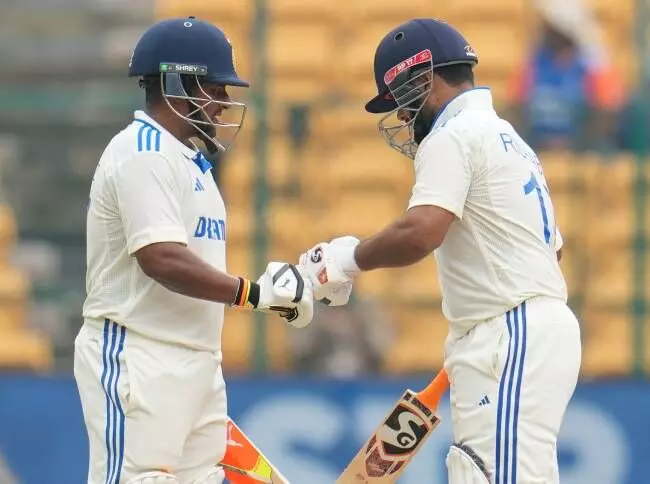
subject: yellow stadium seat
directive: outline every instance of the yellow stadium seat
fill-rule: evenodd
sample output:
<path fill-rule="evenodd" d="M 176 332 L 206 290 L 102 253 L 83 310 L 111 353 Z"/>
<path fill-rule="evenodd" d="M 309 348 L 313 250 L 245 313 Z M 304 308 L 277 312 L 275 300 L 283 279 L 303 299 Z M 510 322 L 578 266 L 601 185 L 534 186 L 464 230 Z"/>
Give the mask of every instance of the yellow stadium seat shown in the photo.
<path fill-rule="evenodd" d="M 0 327 L 7 327 L 14 328 L 22 326 L 27 319 L 30 282 L 24 273 L 9 266 L 0 267 Z"/>
<path fill-rule="evenodd" d="M 379 139 L 378 124 L 379 118 L 365 111 L 364 105 L 372 96 L 372 91 L 367 91 L 367 98 L 357 98 L 349 100 L 342 104 L 337 105 L 320 109 L 315 109 L 312 117 L 313 125 L 313 132 L 319 136 L 329 137 L 358 136 L 375 136 Z"/>
<path fill-rule="evenodd" d="M 15 218 L 12 209 L 6 205 L 0 205 L 0 264 L 9 260 L 16 238 L 17 230 Z"/>
<path fill-rule="evenodd" d="M 582 337 L 583 343 L 583 350 L 581 370 L 583 376 L 614 376 L 629 374 L 632 368 L 633 358 L 633 343 L 632 335 L 633 327 L 631 318 L 623 312 L 601 312 L 591 310 L 586 312 L 582 319 L 583 333 Z"/>
<path fill-rule="evenodd" d="M 290 139 L 286 136 L 273 136 L 268 141 L 266 179 L 270 186 L 275 188 L 286 187 L 299 184 L 299 172 L 301 161 L 294 152 Z"/>
<path fill-rule="evenodd" d="M 4 305 L 0 303 L 0 335 L 6 330 L 12 330 L 21 329 L 24 327 L 25 319 L 24 317 L 16 317 L 13 313 L 12 308 L 8 308 Z M 25 312 L 24 308 L 20 312 Z"/>
<path fill-rule="evenodd" d="M 374 73 L 373 65 L 375 50 L 384 36 L 400 23 L 395 17 L 388 17 L 380 20 L 369 19 L 364 22 L 363 28 L 345 31 L 338 39 L 342 44 L 337 58 L 336 71 L 338 75 L 337 80 L 338 84 L 342 86 L 357 78 L 365 80 L 372 89 L 367 93 L 368 99 L 376 94 L 376 87 L 374 87 Z"/>
<path fill-rule="evenodd" d="M 158 0 L 154 3 L 155 9 L 154 14 L 156 18 L 163 19 L 163 18 L 193 16 L 210 21 L 215 22 L 215 24 L 220 25 L 220 21 L 233 20 L 251 20 L 254 9 L 254 0 L 239 0 L 235 2 L 230 2 L 226 0 L 213 0 L 209 1 L 201 0 Z"/>
<path fill-rule="evenodd" d="M 0 303 L 4 302 L 25 301 L 29 295 L 30 287 L 30 282 L 24 273 L 10 266 L 0 266 Z"/>
<path fill-rule="evenodd" d="M 276 198 L 272 200 L 267 209 L 267 228 L 270 240 L 275 244 L 282 244 L 289 250 L 301 251 L 308 248 L 321 241 L 320 237 L 327 232 L 327 228 L 322 225 L 321 219 L 328 214 L 325 208 L 314 208 L 308 205 L 302 204 L 299 200 Z M 294 257 L 299 256 L 301 252 L 297 252 Z"/>
<path fill-rule="evenodd" d="M 300 22 L 278 21 L 271 20 L 268 32 L 267 52 L 270 77 L 278 79 L 290 79 L 305 76 L 323 81 L 327 79 L 335 68 L 332 63 L 333 44 L 331 28 L 328 23 L 316 20 L 309 22 Z"/>
<path fill-rule="evenodd" d="M 627 23 L 631 23 L 635 14 L 635 2 L 632 0 L 625 0 L 617 2 L 613 2 L 610 0 L 590 0 L 590 4 L 598 17 L 602 20 L 615 20 Z"/>
<path fill-rule="evenodd" d="M 490 22 L 476 21 L 461 25 L 463 34 L 473 47 L 479 58 L 477 69 L 478 74 L 494 72 L 502 76 L 506 76 L 521 65 L 526 53 L 526 43 L 522 41 L 521 35 L 512 24 L 507 22 Z"/>
<path fill-rule="evenodd" d="M 322 100 L 327 93 L 328 85 L 327 76 L 321 78 L 316 74 L 297 74 L 293 77 L 284 77 L 280 74 L 270 75 L 267 84 L 268 87 L 267 92 L 268 98 L 280 101 L 284 104 L 294 102 L 298 103 L 315 104 Z"/>
<path fill-rule="evenodd" d="M 539 156 L 544 174 L 553 196 L 559 192 L 568 191 L 577 181 L 579 166 L 579 161 L 575 155 L 569 152 L 541 152 Z"/>
<path fill-rule="evenodd" d="M 252 246 L 244 243 L 240 243 L 238 244 L 229 244 L 226 252 L 227 262 L 227 273 L 234 275 L 239 275 L 253 279 L 259 275 L 253 273 L 254 265 Z"/>
<path fill-rule="evenodd" d="M 330 19 L 340 12 L 336 10 L 334 2 L 325 2 L 318 0 L 270 0 L 267 6 L 268 14 L 271 19 L 280 19 L 286 21 L 295 21 L 312 20 L 315 18 L 322 20 Z"/>
<path fill-rule="evenodd" d="M 244 205 L 229 207 L 228 211 L 226 231 L 226 239 L 229 247 L 249 242 L 254 237 L 254 228 L 255 220 L 252 209 L 252 203 Z"/>
<path fill-rule="evenodd" d="M 243 373 L 250 370 L 252 355 L 251 355 L 254 330 L 253 321 L 253 312 L 247 310 L 235 308 L 227 308 L 225 312 L 224 323 L 222 334 L 222 346 L 224 371 L 229 374 L 238 373 Z"/>
<path fill-rule="evenodd" d="M 355 235 L 361 238 L 373 235 L 397 218 L 404 210 L 404 206 L 397 203 L 391 191 L 367 192 L 358 191 L 351 193 L 346 192 L 338 194 L 330 207 L 330 210 L 321 221 L 334 236 L 341 235 Z"/>
<path fill-rule="evenodd" d="M 286 322 L 277 315 L 268 315 L 266 318 L 266 340 L 267 344 L 266 349 L 269 362 L 269 370 L 275 373 L 280 373 L 285 372 L 289 369 L 291 362 L 291 350 L 289 343 L 289 331 L 301 331 L 298 329 L 289 327 Z"/>
<path fill-rule="evenodd" d="M 4 245 L 9 244 L 14 242 L 16 237 L 17 231 L 16 222 L 12 208 L 6 205 L 0 205 L 0 244 Z"/>
<path fill-rule="evenodd" d="M 355 277 L 354 292 L 362 297 L 383 301 L 388 297 L 395 288 L 396 282 L 394 271 L 382 269 L 363 273 Z"/>
<path fill-rule="evenodd" d="M 413 165 L 402 155 L 387 146 L 380 137 L 376 136 L 365 142 L 360 138 L 358 143 L 344 143 L 339 150 L 334 151 L 331 159 L 324 167 L 327 186 L 354 190 L 364 188 L 387 189 L 405 196 L 401 205 L 406 206 L 408 198 L 407 192 L 413 187 L 414 180 Z"/>
<path fill-rule="evenodd" d="M 585 158 L 586 163 L 585 186 L 585 208 L 589 223 L 594 227 L 601 227 L 600 221 L 607 215 L 617 216 L 633 210 L 635 198 L 634 184 L 635 180 L 635 169 L 632 161 L 623 159 L 615 162 L 607 163 L 597 158 Z"/>
<path fill-rule="evenodd" d="M 555 217 L 555 222 L 561 233 L 565 243 L 571 241 L 581 234 L 582 230 L 583 222 L 581 218 L 580 206 L 575 203 L 576 197 L 573 193 L 561 192 L 552 192 L 551 196 Z"/>
<path fill-rule="evenodd" d="M 332 146 L 324 145 L 314 149 L 310 154 L 302 159 L 300 174 L 303 194 L 310 200 L 320 203 L 328 203 L 337 197 L 340 190 L 351 191 L 370 189 L 390 189 L 395 196 L 395 201 L 401 208 L 405 208 L 414 182 L 412 163 L 402 155 L 388 146 L 381 136 L 378 134 L 368 137 L 351 136 L 335 139 L 336 143 Z"/>
<path fill-rule="evenodd" d="M 630 248 L 634 242 L 636 228 L 636 220 L 633 208 L 630 204 L 626 209 L 603 211 L 600 215 L 591 213 L 587 225 L 593 229 L 589 232 L 590 249 L 596 251 L 626 249 Z"/>
<path fill-rule="evenodd" d="M 233 204 L 239 205 L 247 203 L 253 198 L 254 188 L 254 158 L 251 150 L 243 147 L 235 146 L 232 152 L 227 153 L 220 165 L 220 190 L 228 208 Z"/>
<path fill-rule="evenodd" d="M 345 9 L 346 15 L 340 15 L 338 20 L 343 26 L 358 25 L 360 22 L 364 24 L 370 21 L 384 20 L 392 25 L 385 30 L 384 35 L 400 24 L 412 18 L 423 17 L 430 17 L 435 14 L 436 9 L 430 4 L 421 0 L 402 0 L 398 2 L 378 2 L 375 0 L 356 0 L 352 2 L 342 0 L 338 0 L 341 9 Z"/>
<path fill-rule="evenodd" d="M 50 343 L 44 337 L 26 330 L 11 330 L 5 329 L 0 335 L 0 368 L 11 369 L 27 369 L 39 371 L 43 371 L 51 369 L 53 365 L 53 356 Z"/>
<path fill-rule="evenodd" d="M 477 20 L 482 22 L 493 21 L 508 21 L 515 25 L 522 22 L 527 4 L 526 0 L 494 0 L 487 2 L 480 0 L 455 0 L 452 2 L 446 2 L 440 7 L 445 15 L 444 19 L 456 24 L 456 21 L 462 33 L 462 24 L 470 20 Z"/>
<path fill-rule="evenodd" d="M 397 335 L 396 340 L 387 353 L 384 365 L 386 372 L 392 374 L 400 374 L 416 372 L 434 372 L 441 368 L 444 360 L 444 344 L 448 329 L 448 324 L 442 315 L 440 309 L 420 310 L 405 306 L 392 308 L 391 314 L 394 321 L 394 327 Z"/>
<path fill-rule="evenodd" d="M 362 99 L 363 105 L 378 93 L 375 85 L 373 70 L 362 69 L 356 71 L 355 76 L 348 76 L 348 69 L 341 69 L 332 81 L 331 85 L 334 92 L 351 99 Z M 370 118 L 374 119 L 375 125 L 381 118 L 382 114 L 374 114 L 366 113 Z"/>
<path fill-rule="evenodd" d="M 252 369 L 254 342 L 256 335 L 255 317 L 261 317 L 264 325 L 266 339 L 264 348 L 267 354 L 270 371 L 277 372 L 285 371 L 288 367 L 290 362 L 288 358 L 290 354 L 287 344 L 287 332 L 291 330 L 283 320 L 278 315 L 255 315 L 252 311 L 235 308 L 226 308 L 222 339 L 223 363 L 224 371 L 230 374 L 235 373 L 246 373 Z"/>
<path fill-rule="evenodd" d="M 585 289 L 587 304 L 601 308 L 625 308 L 630 304 L 634 289 L 634 263 L 631 251 L 623 251 L 616 250 L 609 252 L 603 252 L 598 259 L 590 261 L 590 270 Z"/>
<path fill-rule="evenodd" d="M 301 244 L 291 240 L 292 239 L 284 240 L 278 237 L 273 237 L 271 236 L 267 247 L 266 260 L 271 261 L 285 261 L 293 263 L 298 262 L 299 256 L 311 247 L 320 241 L 322 239 L 314 238 L 310 244 Z"/>
<path fill-rule="evenodd" d="M 635 155 L 623 153 L 614 157 L 601 159 L 597 167 L 596 179 L 591 181 L 600 182 L 600 186 L 593 187 L 598 190 L 608 189 L 614 192 L 625 190 L 625 191 L 633 189 L 637 174 L 637 159 Z"/>
<path fill-rule="evenodd" d="M 305 164 L 318 159 L 319 155 L 318 149 L 315 149 L 308 143 L 298 147 L 294 146 L 291 139 L 286 134 L 283 136 L 274 136 L 269 139 L 267 157 L 267 162 L 266 179 L 269 185 L 272 189 L 279 190 L 285 193 L 295 194 L 300 192 L 301 172 Z"/>

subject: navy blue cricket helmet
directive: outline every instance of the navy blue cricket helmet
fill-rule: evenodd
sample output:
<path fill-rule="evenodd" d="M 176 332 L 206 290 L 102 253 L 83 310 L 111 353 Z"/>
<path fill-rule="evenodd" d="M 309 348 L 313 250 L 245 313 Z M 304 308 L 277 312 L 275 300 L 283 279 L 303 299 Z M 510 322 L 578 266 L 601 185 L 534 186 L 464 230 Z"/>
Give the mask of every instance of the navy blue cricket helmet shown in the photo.
<path fill-rule="evenodd" d="M 239 77 L 235 69 L 233 46 L 223 31 L 211 23 L 193 17 L 168 19 L 158 22 L 146 31 L 136 45 L 129 63 L 128 76 L 133 77 L 150 78 L 155 77 L 160 79 L 162 94 L 170 108 L 178 115 L 185 119 L 198 130 L 203 141 L 211 141 L 218 150 L 226 151 L 243 125 L 246 108 L 245 104 L 228 100 L 214 100 L 200 87 L 208 82 L 228 86 L 249 87 L 249 83 Z M 241 116 L 238 123 L 209 118 L 204 108 L 215 102 L 226 109 L 240 108 Z M 182 114 L 169 103 L 169 99 L 186 99 L 191 105 L 190 113 Z M 221 134 L 225 128 L 236 129 L 227 144 L 217 139 L 217 132 Z M 196 82 L 192 84 L 199 87 L 200 95 L 188 93 L 188 80 L 192 76 Z M 228 111 L 228 118 L 232 118 L 232 111 Z"/>
<path fill-rule="evenodd" d="M 434 69 L 455 64 L 478 64 L 478 58 L 468 41 L 452 26 L 442 21 L 434 19 L 412 19 L 391 30 L 381 41 L 376 50 L 374 61 L 374 75 L 378 93 L 365 105 L 366 110 L 371 113 L 388 113 L 380 122 L 380 129 L 391 146 L 412 159 L 417 149 L 413 131 L 415 119 L 422 108 L 431 90 L 431 77 Z M 398 110 L 411 111 L 411 122 L 392 126 L 385 125 L 387 118 Z M 403 133 L 403 128 L 408 128 L 409 135 L 408 140 L 399 143 L 396 135 Z"/>

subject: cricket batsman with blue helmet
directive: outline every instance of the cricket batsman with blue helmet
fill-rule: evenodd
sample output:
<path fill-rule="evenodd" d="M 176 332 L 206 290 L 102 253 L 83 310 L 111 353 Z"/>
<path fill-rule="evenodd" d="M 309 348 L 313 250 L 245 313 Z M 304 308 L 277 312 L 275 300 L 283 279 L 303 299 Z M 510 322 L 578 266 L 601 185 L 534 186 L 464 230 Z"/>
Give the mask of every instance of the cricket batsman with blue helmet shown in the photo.
<path fill-rule="evenodd" d="M 225 474 L 218 464 L 225 453 L 227 416 L 226 393 L 222 371 L 221 333 L 226 305 L 278 313 L 292 326 L 301 327 L 310 323 L 314 311 L 311 284 L 295 265 L 272 261 L 257 282 L 226 273 L 227 216 L 221 193 L 210 173 L 211 165 L 197 148 L 202 145 L 210 151 L 226 151 L 243 125 L 246 106 L 229 98 L 229 88 L 249 86 L 235 71 L 232 45 L 222 30 L 209 23 L 190 17 L 165 20 L 148 29 L 137 43 L 129 65 L 129 76 L 139 78 L 146 95 L 146 108 L 135 112 L 133 121 L 110 141 L 98 164 L 92 181 L 87 219 L 87 295 L 83 308 L 84 323 L 75 341 L 74 369 L 90 444 L 88 484 L 221 484 Z"/>
<path fill-rule="evenodd" d="M 352 235 L 316 245 L 300 258 L 311 277 L 318 300 L 338 288 L 349 288 L 354 277 L 362 271 L 411 265 L 433 254 L 436 260 L 443 298 L 442 307 L 449 325 L 444 364 L 450 379 L 452 424 L 455 443 L 446 457 L 450 484 L 559 484 L 556 443 L 561 422 L 576 385 L 581 357 L 580 324 L 567 305 L 567 287 L 558 262 L 563 241 L 556 225 L 550 193 L 538 157 L 507 121 L 496 113 L 489 88 L 475 87 L 473 69 L 479 58 L 467 40 L 454 27 L 437 19 L 414 19 L 396 27 L 382 39 L 376 51 L 373 69 L 378 93 L 365 105 L 368 112 L 382 114 L 378 127 L 390 146 L 414 161 L 415 181 L 406 214 L 374 236 L 361 242 Z"/>

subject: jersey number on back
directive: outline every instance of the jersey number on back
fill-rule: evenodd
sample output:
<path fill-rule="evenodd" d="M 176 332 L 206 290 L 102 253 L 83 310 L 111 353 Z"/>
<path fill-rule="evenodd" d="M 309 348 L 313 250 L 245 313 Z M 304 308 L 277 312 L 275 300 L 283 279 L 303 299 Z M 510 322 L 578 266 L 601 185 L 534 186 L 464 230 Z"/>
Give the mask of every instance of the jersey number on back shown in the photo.
<path fill-rule="evenodd" d="M 544 237 L 546 243 L 550 245 L 552 232 L 551 231 L 551 222 L 549 219 L 549 214 L 548 209 L 552 207 L 549 194 L 548 189 L 545 185 L 540 185 L 535 175 L 531 172 L 530 180 L 524 185 L 524 194 L 528 195 L 532 194 L 537 196 L 539 203 L 542 217 Z"/>

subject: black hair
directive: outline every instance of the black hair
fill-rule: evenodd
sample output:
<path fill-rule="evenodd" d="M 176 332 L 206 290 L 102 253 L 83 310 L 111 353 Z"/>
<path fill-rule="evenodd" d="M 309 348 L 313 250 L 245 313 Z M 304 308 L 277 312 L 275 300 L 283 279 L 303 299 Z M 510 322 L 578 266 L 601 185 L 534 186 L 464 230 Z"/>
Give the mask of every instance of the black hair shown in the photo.
<path fill-rule="evenodd" d="M 139 86 L 145 90 L 145 101 L 147 106 L 150 107 L 154 105 L 159 103 L 162 99 L 162 92 L 161 88 L 160 77 L 152 75 L 143 77 L 139 82 Z"/>
<path fill-rule="evenodd" d="M 434 73 L 441 77 L 447 84 L 453 87 L 457 87 L 465 83 L 469 83 L 474 87 L 474 78 L 473 65 L 471 64 L 461 63 L 463 64 L 454 64 L 434 69 Z"/>

